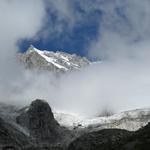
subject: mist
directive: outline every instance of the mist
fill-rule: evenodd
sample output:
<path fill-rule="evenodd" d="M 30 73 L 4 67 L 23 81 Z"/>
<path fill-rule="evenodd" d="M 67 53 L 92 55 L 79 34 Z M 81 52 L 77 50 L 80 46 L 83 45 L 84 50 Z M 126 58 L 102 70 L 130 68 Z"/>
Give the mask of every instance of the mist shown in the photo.
<path fill-rule="evenodd" d="M 45 11 L 44 4 L 41 0 L 37 0 L 35 4 L 35 0 L 25 0 L 21 1 L 15 0 L 12 1 L 8 0 L 1 0 L 0 3 L 0 22 L 1 20 L 0 29 L 0 73 L 0 90 L 1 100 L 4 101 L 10 96 L 14 85 L 18 80 L 22 80 L 23 74 L 24 71 L 20 68 L 22 68 L 17 62 L 16 55 L 19 50 L 17 44 L 18 40 L 22 39 L 23 38 L 30 38 L 36 35 L 37 32 L 41 29 L 42 25 L 42 21 L 44 21 Z"/>
<path fill-rule="evenodd" d="M 27 105 L 36 98 L 39 98 L 47 100 L 52 108 L 57 111 L 61 111 L 87 117 L 97 115 L 107 108 L 114 111 L 115 113 L 131 109 L 150 107 L 150 72 L 149 68 L 150 62 L 150 37 L 149 35 L 150 31 L 149 27 L 150 21 L 149 17 L 150 15 L 150 2 L 146 0 L 141 1 L 133 0 L 132 2 L 128 0 L 125 2 L 117 0 L 113 2 L 109 1 L 105 2 L 101 1 L 96 1 L 92 5 L 89 3 L 79 2 L 80 6 L 87 14 L 91 11 L 99 10 L 103 12 L 103 16 L 100 20 L 100 25 L 98 33 L 98 36 L 87 44 L 88 57 L 91 58 L 96 57 L 100 61 L 82 69 L 66 73 L 59 76 L 46 72 L 37 73 L 32 71 L 26 70 L 16 61 L 16 54 L 18 51 L 17 41 L 23 38 L 29 38 L 36 37 L 39 31 L 41 30 L 45 20 L 46 14 L 46 7 L 44 1 L 40 1 L 28 0 L 20 2 L 16 0 L 12 2 L 8 0 L 2 0 L 0 3 L 0 16 L 1 20 L 0 29 L 0 68 L 1 72 L 0 77 L 0 96 L 1 102 L 14 103 L 22 106 Z M 47 1 L 52 4 L 54 10 L 58 13 L 59 19 L 55 32 L 56 36 L 63 32 L 60 19 L 70 20 L 70 30 L 82 19 L 79 13 L 73 13 L 74 7 L 66 0 L 60 9 L 60 2 L 59 0 L 54 3 L 51 1 Z M 49 28 L 43 31 L 42 35 L 44 39 L 46 34 L 53 34 Z"/>

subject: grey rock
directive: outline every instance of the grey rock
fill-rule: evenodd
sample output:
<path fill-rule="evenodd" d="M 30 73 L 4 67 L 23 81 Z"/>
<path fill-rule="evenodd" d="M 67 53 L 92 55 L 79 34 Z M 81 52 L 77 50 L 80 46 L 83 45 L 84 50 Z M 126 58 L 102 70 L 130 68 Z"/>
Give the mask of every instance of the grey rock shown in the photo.
<path fill-rule="evenodd" d="M 60 126 L 58 122 L 55 120 L 51 109 L 49 105 L 46 101 L 38 99 L 34 101 L 33 101 L 30 106 L 20 110 L 20 114 L 16 117 L 16 122 L 26 130 L 29 132 L 30 138 L 34 141 L 35 145 L 42 146 L 49 146 L 54 145 L 58 147 L 59 146 L 65 147 L 73 138 L 73 134 L 69 130 L 64 127 Z"/>
<path fill-rule="evenodd" d="M 2 148 L 9 149 L 21 150 L 30 149 L 38 149 L 42 150 L 46 149 L 55 150 L 62 150 L 67 147 L 68 144 L 70 143 L 74 136 L 73 135 L 69 130 L 64 127 L 60 126 L 58 123 L 54 118 L 52 111 L 49 105 L 46 101 L 38 99 L 31 103 L 31 105 L 20 109 L 12 105 L 4 104 L 0 104 L 0 149 L 4 149 Z"/>
<path fill-rule="evenodd" d="M 16 150 L 20 150 L 26 147 L 26 148 L 31 146 L 32 145 L 31 142 L 30 138 L 26 136 L 26 135 L 21 132 L 11 124 L 5 121 L 1 118 L 0 119 L 0 149 L 5 149 Z"/>
<path fill-rule="evenodd" d="M 38 100 L 33 101 L 29 107 L 28 110 L 25 111 L 16 118 L 17 123 L 21 125 L 21 126 L 26 128 L 30 132 L 30 136 L 35 138 L 37 142 L 45 142 L 54 143 L 58 140 L 59 136 L 59 132 L 58 132 L 60 127 L 56 120 L 55 120 L 52 112 L 50 107 L 46 101 L 41 100 L 37 99 Z"/>

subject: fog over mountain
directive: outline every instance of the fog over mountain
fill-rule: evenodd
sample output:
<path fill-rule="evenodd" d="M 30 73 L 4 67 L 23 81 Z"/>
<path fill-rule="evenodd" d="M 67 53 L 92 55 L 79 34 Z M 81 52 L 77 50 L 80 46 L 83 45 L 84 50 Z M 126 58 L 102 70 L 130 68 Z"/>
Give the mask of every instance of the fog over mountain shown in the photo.
<path fill-rule="evenodd" d="M 1 101 L 4 101 L 12 99 L 11 95 L 14 89 L 15 84 L 19 83 L 23 75 L 23 71 L 18 63 L 16 63 L 16 53 L 18 52 L 17 41 L 24 37 L 29 38 L 33 37 L 42 26 L 42 22 L 45 12 L 44 7 L 44 3 L 41 1 L 36 1 L 36 6 L 34 2 L 34 0 L 28 1 L 29 0 L 20 2 L 16 0 L 12 1 L 6 0 L 7 1 L 4 0 L 0 1 L 0 16 L 1 20 L 0 31 L 1 32 L 0 39 L 0 68 L 1 72 L 0 77 L 0 89 Z"/>
<path fill-rule="evenodd" d="M 19 51 L 17 43 L 20 40 L 24 38 L 31 38 L 40 36 L 46 38 L 48 34 L 58 36 L 62 31 L 62 20 L 67 20 L 69 34 L 79 21 L 86 21 L 82 17 L 79 12 L 74 13 L 73 0 L 71 1 L 65 0 L 62 6 L 60 0 L 53 1 L 49 0 L 44 1 L 38 0 L 26 0 L 20 1 L 16 0 L 12 1 L 6 0 L 0 0 L 0 16 L 1 20 L 0 29 L 0 68 L 1 72 L 0 77 L 0 96 L 1 102 L 15 103 L 19 105 L 29 104 L 33 99 L 40 98 L 46 99 L 52 107 L 54 109 L 87 117 L 96 115 L 107 108 L 116 112 L 137 108 L 150 107 L 150 102 L 149 100 L 150 96 L 149 92 L 150 86 L 150 73 L 149 69 L 150 59 L 149 45 L 150 39 L 149 35 L 150 31 L 149 26 L 150 22 L 149 18 L 150 12 L 150 2 L 146 0 L 140 1 L 133 0 L 133 1 L 128 0 L 124 2 L 117 0 L 113 2 L 109 1 L 105 2 L 102 0 L 93 2 L 78 1 L 79 4 L 83 11 L 87 14 L 94 11 L 101 11 L 102 15 L 102 19 L 99 20 L 100 24 L 98 35 L 95 39 L 90 41 L 87 45 L 88 57 L 89 59 L 97 57 L 101 61 L 88 66 L 84 68 L 57 76 L 52 73 L 42 71 L 41 73 L 35 71 L 27 70 L 19 63 L 16 56 Z M 46 13 L 47 7 L 52 7 L 52 9 L 58 15 L 58 19 L 56 25 L 52 26 L 53 31 L 43 27 L 46 22 Z M 52 5 L 44 5 L 49 3 Z"/>

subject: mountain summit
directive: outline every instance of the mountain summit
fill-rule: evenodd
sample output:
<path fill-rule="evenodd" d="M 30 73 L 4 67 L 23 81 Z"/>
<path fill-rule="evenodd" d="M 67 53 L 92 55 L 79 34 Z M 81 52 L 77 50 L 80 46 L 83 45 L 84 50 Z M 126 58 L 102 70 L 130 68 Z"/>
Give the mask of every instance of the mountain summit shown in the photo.
<path fill-rule="evenodd" d="M 69 54 L 64 52 L 58 51 L 56 52 L 44 50 L 45 51 L 35 48 L 32 44 L 25 53 L 21 54 L 19 54 L 19 59 L 25 64 L 26 68 L 31 69 L 39 69 L 46 70 L 54 72 L 65 72 L 71 70 L 78 69 L 85 66 L 89 65 L 91 63 L 87 58 L 78 56 L 75 54 Z"/>

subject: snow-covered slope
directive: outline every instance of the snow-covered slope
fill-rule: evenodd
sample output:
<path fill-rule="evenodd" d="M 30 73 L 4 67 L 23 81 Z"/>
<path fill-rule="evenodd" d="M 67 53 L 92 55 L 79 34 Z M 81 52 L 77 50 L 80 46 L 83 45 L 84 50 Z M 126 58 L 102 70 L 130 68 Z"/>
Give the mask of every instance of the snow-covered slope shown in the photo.
<path fill-rule="evenodd" d="M 56 113 L 55 111 L 54 115 L 56 119 L 61 125 L 71 128 L 85 128 L 88 130 L 92 130 L 90 131 L 97 130 L 107 128 L 117 128 L 124 129 L 128 130 L 133 131 L 137 130 L 143 126 L 145 126 L 150 120 L 150 108 L 146 108 L 148 109 L 139 109 L 135 110 L 127 111 L 117 114 L 107 117 L 97 117 L 88 119 L 82 118 L 76 116 L 63 113 Z"/>
<path fill-rule="evenodd" d="M 85 118 L 77 116 L 74 114 L 65 113 L 63 112 L 53 111 L 54 115 L 54 118 L 58 121 L 60 125 L 64 126 L 70 129 L 75 129 L 79 131 L 81 130 L 87 132 L 94 131 L 106 128 L 114 128 L 125 129 L 130 131 L 134 131 L 144 126 L 149 122 L 150 122 L 150 108 L 145 108 L 143 109 L 139 109 L 122 112 L 108 117 L 101 117 Z M 29 106 L 27 106 L 21 109 L 16 107 L 12 105 L 8 105 L 0 103 L 0 117 L 1 117 L 14 124 L 15 122 L 15 117 L 19 115 L 19 113 L 23 111 L 27 111 L 29 108 Z"/>
<path fill-rule="evenodd" d="M 31 45 L 26 52 L 27 53 L 19 54 L 19 59 L 25 64 L 26 68 L 30 68 L 30 69 L 34 68 L 38 69 L 47 70 L 54 72 L 60 72 L 60 71 L 64 72 L 69 70 L 78 69 L 85 66 L 89 65 L 91 62 L 87 59 L 84 57 L 77 56 L 76 54 L 71 54 L 73 55 L 64 52 L 56 51 L 58 52 L 48 51 L 44 50 L 44 51 L 38 49 Z"/>

